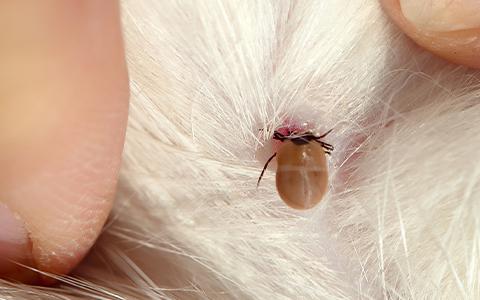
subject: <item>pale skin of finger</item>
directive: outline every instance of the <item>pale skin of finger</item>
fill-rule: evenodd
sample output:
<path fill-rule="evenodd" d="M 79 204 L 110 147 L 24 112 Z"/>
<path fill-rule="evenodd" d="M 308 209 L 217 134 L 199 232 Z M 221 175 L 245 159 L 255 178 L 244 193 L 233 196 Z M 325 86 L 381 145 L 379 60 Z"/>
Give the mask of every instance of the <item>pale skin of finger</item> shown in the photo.
<path fill-rule="evenodd" d="M 0 2 L 0 124 L 0 201 L 23 220 L 31 241 L 32 261 L 27 263 L 43 271 L 61 274 L 69 273 L 86 254 L 98 236 L 112 207 L 123 146 L 128 108 L 128 80 L 121 33 L 118 1 L 108 0 L 103 1 L 91 0 L 74 1 L 54 0 L 36 1 L 13 0 Z"/>
<path fill-rule="evenodd" d="M 401 6 L 399 0 L 380 0 L 385 11 L 391 18 L 395 24 L 420 46 L 445 59 L 451 62 L 475 68 L 480 68 L 480 28 L 467 29 L 447 31 L 432 31 L 419 28 L 408 21 L 402 12 Z"/>

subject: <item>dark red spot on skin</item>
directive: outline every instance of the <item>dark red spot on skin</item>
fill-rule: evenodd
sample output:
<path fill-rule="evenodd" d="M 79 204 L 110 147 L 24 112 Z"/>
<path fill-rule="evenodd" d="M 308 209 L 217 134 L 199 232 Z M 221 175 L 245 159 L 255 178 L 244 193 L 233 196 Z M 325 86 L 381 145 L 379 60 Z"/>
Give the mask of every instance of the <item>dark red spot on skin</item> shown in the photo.
<path fill-rule="evenodd" d="M 293 133 L 307 131 L 306 126 L 299 125 L 299 122 L 294 121 L 290 119 L 288 119 L 283 122 L 283 125 L 276 130 L 278 132 L 285 136 L 288 136 Z M 276 152 L 280 149 L 282 142 L 277 140 L 272 141 L 273 145 L 272 149 L 273 148 L 274 152 Z"/>

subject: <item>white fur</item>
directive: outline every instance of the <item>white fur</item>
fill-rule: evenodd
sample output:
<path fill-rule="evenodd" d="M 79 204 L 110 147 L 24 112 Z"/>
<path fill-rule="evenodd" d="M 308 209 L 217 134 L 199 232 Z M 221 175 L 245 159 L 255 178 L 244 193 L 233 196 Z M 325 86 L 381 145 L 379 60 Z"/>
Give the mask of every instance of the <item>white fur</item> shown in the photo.
<path fill-rule="evenodd" d="M 91 255 L 75 274 L 88 281 L 75 280 L 53 292 L 33 289 L 38 295 L 85 295 L 102 299 L 480 299 L 479 259 L 480 193 L 480 102 L 479 73 L 448 64 L 417 48 L 389 23 L 376 1 L 305 0 L 301 1 L 129 1 L 122 3 L 132 91 L 130 119 L 118 200 L 112 219 Z M 293 211 L 283 204 L 276 193 L 273 172 L 268 170 L 258 191 L 256 181 L 263 163 L 262 148 L 268 149 L 271 134 L 285 119 L 311 123 L 318 131 L 334 128 L 327 140 L 336 147 L 330 159 L 330 192 L 317 208 L 306 212 Z M 26 295 L 24 291 L 0 285 L 0 295 Z"/>

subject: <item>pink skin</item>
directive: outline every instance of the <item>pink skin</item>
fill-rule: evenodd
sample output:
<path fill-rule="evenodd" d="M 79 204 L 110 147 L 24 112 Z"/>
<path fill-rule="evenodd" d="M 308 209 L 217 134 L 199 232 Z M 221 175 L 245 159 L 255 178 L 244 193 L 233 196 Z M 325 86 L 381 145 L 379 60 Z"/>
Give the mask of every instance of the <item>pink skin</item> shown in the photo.
<path fill-rule="evenodd" d="M 291 133 L 299 133 L 307 130 L 306 126 L 302 125 L 300 125 L 300 123 L 295 121 L 291 119 L 288 119 L 284 121 L 282 126 L 275 130 L 282 134 L 287 136 Z M 277 140 L 272 140 L 273 145 L 272 147 L 275 153 L 276 152 L 281 148 L 282 142 Z"/>

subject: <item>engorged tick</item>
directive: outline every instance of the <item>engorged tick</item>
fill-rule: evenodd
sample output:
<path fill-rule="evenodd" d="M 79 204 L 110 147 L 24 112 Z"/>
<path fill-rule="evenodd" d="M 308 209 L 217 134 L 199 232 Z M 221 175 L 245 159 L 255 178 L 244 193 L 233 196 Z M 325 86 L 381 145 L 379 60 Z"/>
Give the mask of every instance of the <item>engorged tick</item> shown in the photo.
<path fill-rule="evenodd" d="M 282 142 L 281 148 L 268 159 L 262 171 L 257 183 L 258 186 L 269 163 L 277 156 L 276 186 L 279 194 L 283 201 L 289 206 L 296 209 L 308 209 L 314 207 L 322 198 L 326 192 L 328 184 L 328 174 L 326 158 L 325 154 L 330 155 L 334 148 L 331 144 L 325 143 L 321 139 L 327 136 L 332 130 L 332 129 L 322 135 L 318 136 L 309 131 L 298 133 L 289 131 L 287 135 L 274 131 L 273 139 L 278 140 Z"/>

